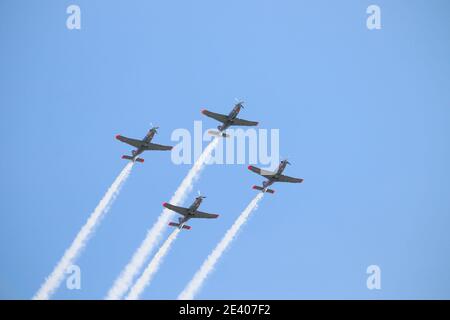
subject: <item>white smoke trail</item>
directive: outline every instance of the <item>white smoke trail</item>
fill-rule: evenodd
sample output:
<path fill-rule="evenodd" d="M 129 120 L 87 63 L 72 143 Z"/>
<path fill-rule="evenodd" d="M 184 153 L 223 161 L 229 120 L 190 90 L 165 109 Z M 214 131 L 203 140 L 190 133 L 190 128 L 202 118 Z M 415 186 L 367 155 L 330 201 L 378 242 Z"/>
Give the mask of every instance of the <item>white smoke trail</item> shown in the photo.
<path fill-rule="evenodd" d="M 252 212 L 257 209 L 259 201 L 264 197 L 264 193 L 258 193 L 236 220 L 234 223 L 204 262 L 200 268 L 185 288 L 178 297 L 179 300 L 192 300 L 199 290 L 219 259 L 235 237 L 237 233 L 247 220 Z"/>
<path fill-rule="evenodd" d="M 139 247 L 135 252 L 131 260 L 123 270 L 110 289 L 105 299 L 110 300 L 115 300 L 119 299 L 127 292 L 131 285 L 134 278 L 141 269 L 150 254 L 153 250 L 155 246 L 160 240 L 163 230 L 174 213 L 168 209 L 164 209 L 153 226 L 149 229 L 145 238 Z M 188 173 L 170 200 L 170 204 L 178 205 L 182 204 L 188 193 L 192 190 L 194 182 L 198 179 L 203 168 L 211 153 L 217 145 L 220 140 L 215 138 L 209 143 Z"/>
<path fill-rule="evenodd" d="M 138 279 L 135 284 L 131 288 L 129 293 L 125 299 L 128 300 L 137 300 L 145 289 L 150 283 L 153 277 L 157 272 L 164 257 L 170 249 L 171 245 L 178 235 L 181 229 L 176 228 L 169 236 L 157 252 L 146 268 L 143 273 Z"/>
<path fill-rule="evenodd" d="M 121 187 L 128 177 L 131 172 L 134 162 L 129 162 L 117 177 L 99 203 L 79 232 L 68 249 L 65 252 L 63 256 L 50 275 L 45 281 L 33 298 L 35 300 L 47 300 L 55 291 L 63 280 L 67 268 L 71 266 L 79 255 L 86 244 L 95 228 L 104 216 L 109 210 L 112 204 L 119 192 Z"/>

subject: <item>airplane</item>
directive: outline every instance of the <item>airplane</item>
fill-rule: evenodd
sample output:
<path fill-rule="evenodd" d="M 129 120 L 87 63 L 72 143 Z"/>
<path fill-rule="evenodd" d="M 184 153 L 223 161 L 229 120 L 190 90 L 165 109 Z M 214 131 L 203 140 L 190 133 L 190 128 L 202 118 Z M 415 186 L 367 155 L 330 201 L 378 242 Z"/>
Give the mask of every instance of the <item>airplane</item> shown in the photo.
<path fill-rule="evenodd" d="M 263 187 L 254 185 L 253 189 L 259 190 L 263 192 L 268 192 L 273 194 L 275 191 L 271 189 L 268 189 L 269 186 L 276 182 L 303 183 L 304 179 L 287 176 L 282 174 L 287 165 L 290 164 L 288 160 L 282 160 L 280 163 L 276 172 L 269 171 L 258 168 L 250 165 L 248 169 L 262 176 L 269 180 L 263 181 L 262 186 Z"/>
<path fill-rule="evenodd" d="M 229 137 L 224 131 L 231 126 L 235 125 L 240 126 L 254 126 L 258 125 L 258 122 L 245 120 L 237 118 L 237 116 L 243 106 L 244 101 L 238 101 L 235 105 L 231 112 L 227 115 L 215 113 L 204 109 L 201 112 L 208 117 L 212 118 L 223 123 L 216 128 L 220 131 L 219 132 L 213 131 L 209 131 L 209 133 L 215 135 L 225 137 Z"/>
<path fill-rule="evenodd" d="M 202 202 L 206 197 L 199 195 L 194 201 L 190 207 L 186 208 L 177 206 L 164 202 L 163 206 L 168 209 L 176 212 L 182 215 L 184 217 L 179 217 L 178 223 L 172 222 L 169 223 L 169 226 L 177 227 L 180 229 L 185 229 L 190 231 L 191 227 L 185 224 L 185 223 L 192 218 L 216 218 L 220 215 L 216 214 L 212 214 L 203 212 L 197 210 Z"/>
<path fill-rule="evenodd" d="M 137 149 L 131 151 L 132 155 L 131 156 L 123 155 L 122 158 L 128 160 L 135 162 L 135 161 L 143 163 L 144 159 L 138 157 L 138 155 L 145 151 L 150 150 L 170 150 L 174 147 L 170 146 L 166 146 L 152 143 L 151 142 L 159 127 L 152 127 L 148 132 L 145 137 L 141 140 L 129 138 L 120 135 L 116 135 L 116 139 L 120 141 L 130 145 Z"/>

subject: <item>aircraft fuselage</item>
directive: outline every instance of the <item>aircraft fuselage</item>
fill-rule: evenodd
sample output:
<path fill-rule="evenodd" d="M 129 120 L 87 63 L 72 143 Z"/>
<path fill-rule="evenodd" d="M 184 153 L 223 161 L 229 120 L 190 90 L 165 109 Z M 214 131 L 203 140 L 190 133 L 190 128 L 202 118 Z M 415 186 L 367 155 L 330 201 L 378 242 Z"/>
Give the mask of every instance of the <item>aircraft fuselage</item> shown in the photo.
<path fill-rule="evenodd" d="M 201 204 L 203 200 L 204 199 L 200 196 L 199 198 L 198 196 L 189 208 L 189 214 L 191 214 L 195 213 Z"/>
<path fill-rule="evenodd" d="M 152 143 L 151 142 L 156 132 L 157 131 L 153 128 L 149 130 L 149 131 L 146 135 L 142 140 L 143 144 L 143 146 L 135 149 L 131 151 L 131 152 L 133 156 L 134 160 L 143 152 L 145 151 L 144 146 L 146 144 Z"/>
<path fill-rule="evenodd" d="M 179 220 L 179 224 L 178 228 L 181 229 L 183 228 L 183 225 L 185 225 L 187 221 L 191 219 L 189 216 L 189 215 L 193 215 L 197 210 L 201 204 L 203 200 L 203 197 L 200 196 L 195 199 L 195 200 L 192 204 L 188 209 L 188 215 L 187 215 L 183 217 L 179 217 L 178 222 Z"/>
<path fill-rule="evenodd" d="M 233 121 L 238 115 L 242 107 L 242 105 L 243 104 L 239 103 L 235 105 L 235 106 L 232 110 L 228 115 L 227 118 L 228 118 L 227 121 L 217 127 L 220 132 L 224 131 L 230 127 L 233 123 Z"/>
<path fill-rule="evenodd" d="M 269 178 L 266 178 L 269 180 L 263 181 L 263 187 L 266 188 L 273 184 L 273 183 L 277 182 L 279 178 L 282 174 L 286 167 L 288 163 L 287 161 L 283 160 L 279 165 L 275 175 L 274 175 Z"/>

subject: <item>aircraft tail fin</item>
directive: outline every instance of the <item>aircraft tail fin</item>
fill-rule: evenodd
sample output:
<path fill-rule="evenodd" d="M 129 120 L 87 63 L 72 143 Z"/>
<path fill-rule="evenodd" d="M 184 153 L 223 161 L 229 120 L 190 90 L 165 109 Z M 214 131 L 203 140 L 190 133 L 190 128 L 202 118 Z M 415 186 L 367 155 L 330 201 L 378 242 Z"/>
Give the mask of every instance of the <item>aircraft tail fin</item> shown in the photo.
<path fill-rule="evenodd" d="M 230 137 L 229 135 L 223 132 L 213 130 L 209 130 L 208 133 L 209 134 L 214 136 L 227 138 Z"/>
<path fill-rule="evenodd" d="M 126 155 L 124 155 L 123 154 L 122 159 L 124 159 L 128 160 L 133 161 L 133 160 L 142 163 L 144 162 L 144 159 L 140 158 L 138 158 L 134 159 L 134 157 Z"/>
<path fill-rule="evenodd" d="M 273 194 L 275 193 L 275 190 L 269 189 L 264 188 L 259 186 L 254 185 L 253 188 L 253 189 L 258 190 L 263 192 L 267 192 Z"/>
<path fill-rule="evenodd" d="M 171 222 L 170 221 L 169 226 L 176 227 L 180 228 L 180 224 L 179 223 Z M 187 225 L 183 225 L 182 227 L 183 229 L 190 230 L 191 228 L 191 227 Z"/>

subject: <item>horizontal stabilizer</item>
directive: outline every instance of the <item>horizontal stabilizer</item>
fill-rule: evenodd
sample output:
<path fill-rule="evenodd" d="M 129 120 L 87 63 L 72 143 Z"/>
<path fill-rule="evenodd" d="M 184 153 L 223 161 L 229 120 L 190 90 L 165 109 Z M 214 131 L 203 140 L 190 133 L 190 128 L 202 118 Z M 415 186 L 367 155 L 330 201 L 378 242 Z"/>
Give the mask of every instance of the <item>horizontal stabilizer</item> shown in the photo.
<path fill-rule="evenodd" d="M 208 133 L 209 134 L 213 136 L 222 137 L 226 137 L 224 138 L 230 137 L 229 135 L 223 132 L 221 132 L 213 130 L 209 130 Z"/>
<path fill-rule="evenodd" d="M 134 158 L 134 157 L 126 155 L 124 155 L 123 154 L 122 159 L 124 159 L 128 160 L 133 161 Z M 144 159 L 140 158 L 136 158 L 134 161 L 136 161 L 142 163 L 144 162 Z"/>
<path fill-rule="evenodd" d="M 130 160 L 133 160 L 133 157 L 125 155 L 124 156 L 123 154 L 122 159 Z"/>
<path fill-rule="evenodd" d="M 267 192 L 272 194 L 276 192 L 275 191 L 271 189 L 266 189 L 262 187 L 254 185 L 253 188 L 253 189 L 258 190 L 263 192 Z"/>
<path fill-rule="evenodd" d="M 167 225 L 174 227 L 176 227 L 180 228 L 180 224 L 178 223 L 171 222 Z M 191 227 L 187 225 L 183 225 L 182 227 L 183 229 L 190 230 L 191 228 Z"/>

